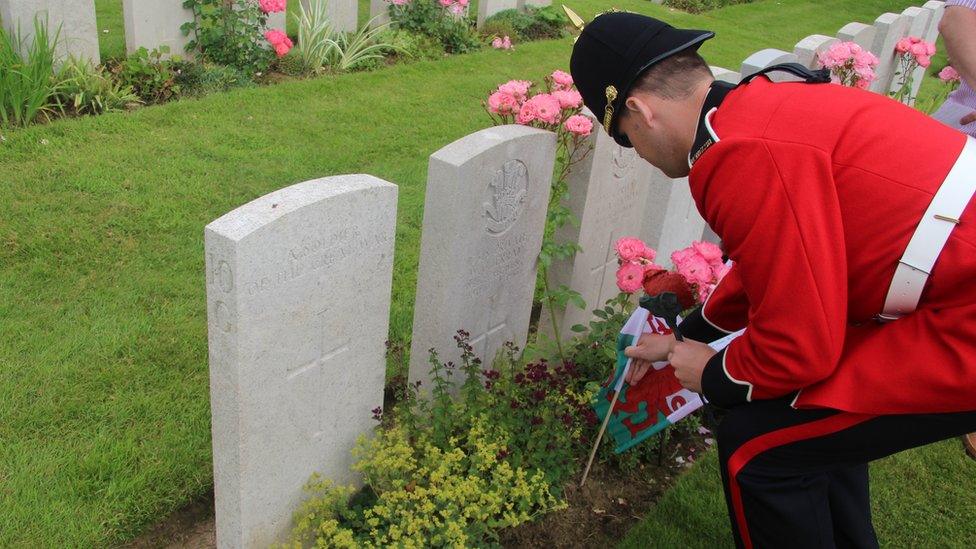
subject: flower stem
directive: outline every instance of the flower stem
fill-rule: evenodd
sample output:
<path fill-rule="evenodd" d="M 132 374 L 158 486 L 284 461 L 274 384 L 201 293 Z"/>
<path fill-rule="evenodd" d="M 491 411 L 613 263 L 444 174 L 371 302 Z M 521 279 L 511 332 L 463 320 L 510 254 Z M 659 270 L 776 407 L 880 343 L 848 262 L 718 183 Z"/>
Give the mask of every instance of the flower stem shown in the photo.
<path fill-rule="evenodd" d="M 567 361 L 562 345 L 558 322 L 554 305 L 554 300 L 550 292 L 550 288 L 548 278 L 548 270 L 545 265 L 541 265 L 543 277 L 543 281 L 545 296 L 550 315 L 553 330 L 559 356 L 564 365 Z"/>

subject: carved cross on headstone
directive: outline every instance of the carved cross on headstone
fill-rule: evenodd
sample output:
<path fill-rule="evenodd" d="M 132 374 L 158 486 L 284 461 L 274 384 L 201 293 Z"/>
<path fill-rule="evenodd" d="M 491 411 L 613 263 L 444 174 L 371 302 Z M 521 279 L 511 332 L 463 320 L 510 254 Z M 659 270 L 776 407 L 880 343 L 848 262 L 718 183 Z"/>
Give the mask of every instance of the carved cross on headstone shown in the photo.
<path fill-rule="evenodd" d="M 338 407 L 342 406 L 342 396 L 348 392 L 351 380 L 355 372 L 335 360 L 349 350 L 351 340 L 341 334 L 329 333 L 330 324 L 327 320 L 329 312 L 328 307 L 316 314 L 315 321 L 318 325 L 317 331 L 320 337 L 314 359 L 289 369 L 286 374 L 289 383 L 293 386 L 292 393 L 293 400 L 292 421 L 311 438 L 316 439 L 321 437 L 330 412 L 339 412 Z M 340 396 L 338 400 L 324 398 L 328 394 Z"/>
<path fill-rule="evenodd" d="M 484 332 L 474 337 L 470 343 L 477 357 L 481 358 L 485 367 L 489 367 L 494 357 L 487 356 L 488 349 L 494 336 L 506 328 L 506 321 L 502 322 L 490 327 Z"/>
<path fill-rule="evenodd" d="M 602 308 L 607 300 L 611 297 L 607 295 L 609 286 L 609 292 L 616 296 L 614 289 L 616 276 L 615 271 L 618 266 L 618 262 L 615 249 L 615 245 L 617 238 L 617 231 L 612 231 L 609 236 L 609 241 L 607 244 L 604 256 L 603 261 L 591 268 L 591 277 L 595 283 L 594 287 L 598 288 L 598 292 L 595 301 L 586 303 L 590 309 Z M 607 273 L 613 273 L 612 277 Z"/>

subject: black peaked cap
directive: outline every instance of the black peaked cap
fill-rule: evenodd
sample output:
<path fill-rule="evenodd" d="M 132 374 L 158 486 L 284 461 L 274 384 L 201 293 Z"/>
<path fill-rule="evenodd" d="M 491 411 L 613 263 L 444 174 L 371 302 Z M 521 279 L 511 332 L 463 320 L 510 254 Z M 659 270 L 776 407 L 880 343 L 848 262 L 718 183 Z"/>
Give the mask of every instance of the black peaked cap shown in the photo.
<path fill-rule="evenodd" d="M 697 49 L 704 41 L 713 37 L 714 33 L 710 31 L 677 29 L 662 21 L 638 14 L 626 12 L 610 12 L 599 16 L 585 26 L 574 47 L 570 63 L 571 74 L 585 104 L 603 124 L 608 133 L 621 145 L 631 147 L 625 136 L 616 134 L 615 126 L 619 113 L 633 84 L 642 73 L 656 63 L 674 54 L 690 48 Z"/>

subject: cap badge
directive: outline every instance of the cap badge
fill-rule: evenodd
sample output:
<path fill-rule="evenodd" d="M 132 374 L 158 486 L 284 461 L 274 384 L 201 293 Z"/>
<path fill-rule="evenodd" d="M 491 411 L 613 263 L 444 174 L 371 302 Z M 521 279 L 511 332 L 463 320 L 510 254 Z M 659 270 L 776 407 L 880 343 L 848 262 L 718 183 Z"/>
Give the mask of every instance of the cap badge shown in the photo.
<path fill-rule="evenodd" d="M 618 94 L 617 89 L 612 85 L 608 85 L 605 90 L 607 102 L 605 109 L 603 124 L 606 131 L 609 135 L 614 111 L 613 103 L 616 99 Z"/>

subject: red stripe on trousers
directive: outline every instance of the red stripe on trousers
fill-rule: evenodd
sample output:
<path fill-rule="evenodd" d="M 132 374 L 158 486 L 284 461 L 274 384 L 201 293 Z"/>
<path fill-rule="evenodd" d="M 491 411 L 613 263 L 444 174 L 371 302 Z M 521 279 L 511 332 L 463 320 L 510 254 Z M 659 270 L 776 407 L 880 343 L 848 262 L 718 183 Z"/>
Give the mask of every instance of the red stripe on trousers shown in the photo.
<path fill-rule="evenodd" d="M 738 448 L 729 459 L 728 466 L 730 494 L 741 538 L 746 548 L 751 549 L 752 545 L 745 517 L 739 486 L 736 478 L 739 472 L 754 458 L 761 453 L 780 446 L 803 440 L 824 436 L 849 428 L 878 416 L 875 415 L 840 413 L 827 418 L 770 432 L 750 440 Z"/>

